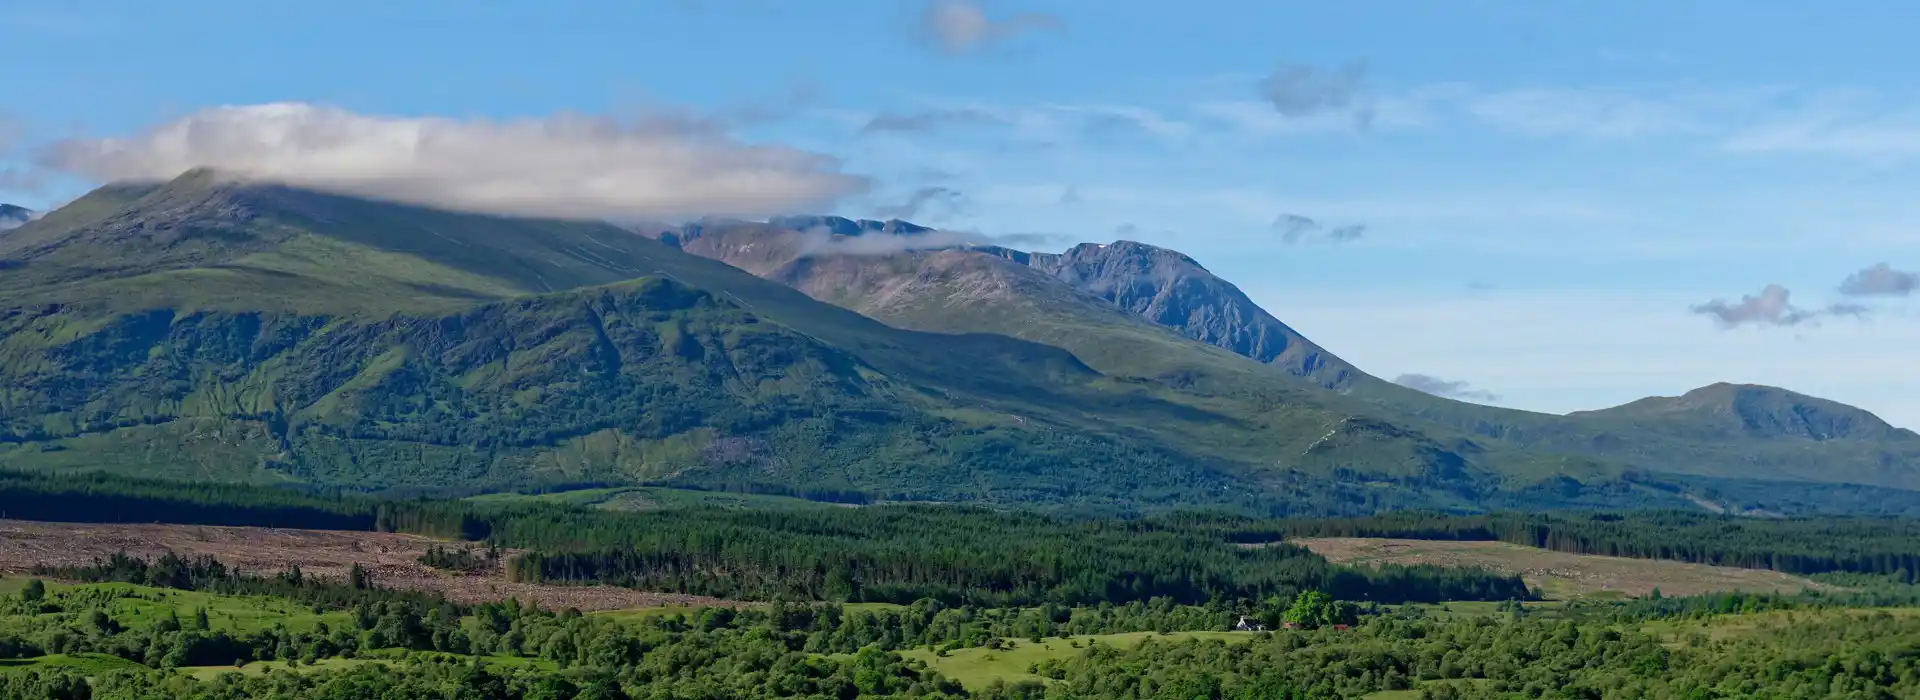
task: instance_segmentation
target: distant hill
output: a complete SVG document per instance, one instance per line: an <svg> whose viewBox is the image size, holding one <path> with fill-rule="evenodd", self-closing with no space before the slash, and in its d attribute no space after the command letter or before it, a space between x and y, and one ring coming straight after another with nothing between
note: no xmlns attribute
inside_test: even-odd
<svg viewBox="0 0 1920 700"><path fill-rule="evenodd" d="M1920 439L1913 431L1893 427L1869 412L1846 405L1767 386L1720 383L1688 392L1680 397L1650 397L1612 408L1571 414L1576 417L1629 421L1650 431L1690 438L1868 442L1879 441L1913 442Z"/></svg>

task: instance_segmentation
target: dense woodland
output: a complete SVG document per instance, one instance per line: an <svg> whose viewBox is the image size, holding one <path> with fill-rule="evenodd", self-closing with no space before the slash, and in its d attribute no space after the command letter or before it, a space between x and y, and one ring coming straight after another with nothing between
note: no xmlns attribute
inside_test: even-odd
<svg viewBox="0 0 1920 700"><path fill-rule="evenodd" d="M798 510L697 510L615 513L555 505L487 507L436 501L383 501L360 496L304 495L280 490L167 484L108 477L32 477L0 474L0 511L53 520L120 521L394 530L444 536L450 532L529 552L508 562L509 574L522 581L600 582L731 598L907 603L929 597L950 604L1011 605L1121 603L1164 597L1189 605L1214 600L1289 598L1302 590L1321 590L1342 599L1385 602L1524 599L1530 594L1518 577L1439 567L1338 567L1301 548L1285 545L1243 548L1222 538L1213 522L1084 520L948 506L887 506Z"/></svg>
<svg viewBox="0 0 1920 700"><path fill-rule="evenodd" d="M520 580L602 582L744 599L801 599L906 603L922 598L995 605L1119 603L1164 596L1185 604L1217 599L1262 599L1316 588L1343 599L1388 602L1527 598L1529 594L1517 577L1427 566L1366 569L1335 566L1301 548L1290 546L1237 547L1208 533L1127 521L1069 521L1043 516L951 507L878 507L866 509L728 511L647 513L613 517L584 512L542 511L495 523L494 539L507 546L536 550L511 562L508 572Z"/></svg>
<svg viewBox="0 0 1920 700"><path fill-rule="evenodd" d="M1912 583L1920 578L1920 523L1906 518L1740 518L1671 512L1624 514L1387 514L1342 520L1270 520L1204 512L1173 512L1139 520L1086 520L943 506L907 506L623 514L544 504L481 506L469 502L389 499L286 489L89 476L47 476L0 471L0 517L48 520L371 529L467 539L535 551L513 562L512 574L525 581L590 581L737 598L906 602L928 595L952 603L1025 604L1145 600L1157 595L1197 603L1212 598L1262 598L1315 588L1354 600L1502 600L1526 596L1515 579L1417 568L1336 569L1301 549L1274 544L1288 537L1397 537L1497 541L1588 554L1658 558L1796 573L1873 573Z"/></svg>
<svg viewBox="0 0 1920 700"><path fill-rule="evenodd" d="M524 581L601 582L732 598L904 603L928 596L953 604L1013 605L1124 602L1163 596L1188 604L1214 599L1262 599L1317 588L1344 599L1386 602L1526 598L1527 594L1515 578L1419 567L1367 569L1338 568L1299 548L1277 543L1289 537L1352 536L1501 541L1577 553L1664 559L1811 574L1842 572L1888 576L1909 584L1920 577L1920 521L1897 518L1842 517L1765 519L1671 512L1453 515L1407 512L1336 520L1278 520L1199 512L1179 512L1132 520L1088 519L936 506L613 513L551 504L492 506L428 499L403 500L234 485L172 483L98 475L50 476L0 471L0 513L7 517L96 522L152 522L399 531L533 550L510 563L511 575Z"/></svg>

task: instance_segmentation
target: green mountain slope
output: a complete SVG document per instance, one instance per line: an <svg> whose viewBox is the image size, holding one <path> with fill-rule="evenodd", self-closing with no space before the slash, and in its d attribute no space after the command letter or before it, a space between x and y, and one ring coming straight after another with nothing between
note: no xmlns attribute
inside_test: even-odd
<svg viewBox="0 0 1920 700"><path fill-rule="evenodd" d="M789 219L808 222L808 231L754 222L711 222L670 230L651 230L651 234L690 253L715 258L898 327L945 333L986 332L1062 347L1109 377L1171 389L1173 399L1211 412L1214 423L1183 432L1178 441L1187 451L1206 451L1237 461L1269 464L1312 475L1334 475L1346 482L1391 484L1437 492L1466 503L1487 497L1489 489L1523 489L1565 477L1592 484L1611 483L1622 470L1588 459L1529 453L1492 441L1471 439L1455 431L1313 386L1268 366L1142 320L1105 299L1067 285L1039 267L1011 263L1001 249L906 250L884 254L834 254L829 251L860 248L821 240L811 229L833 229L831 219ZM882 226L840 225L863 236Z"/></svg>
<svg viewBox="0 0 1920 700"><path fill-rule="evenodd" d="M475 490L588 481L770 486L798 491L858 490L887 497L1126 508L1219 504L1275 512L1361 511L1389 505L1452 508L1559 475L1604 473L1597 465L1551 458L1527 462L1456 436L1392 423L1360 403L1318 400L1290 381L1236 386L1225 368L1247 363L1227 353L1145 374L1101 372L1062 348L999 334L904 331L736 269L603 224L469 215L280 187L235 183L201 170L164 185L110 185L0 240L0 467L76 469L378 489ZM1144 344L1188 342L1089 302L1063 324L1108 324L1135 332Z"/></svg>
<svg viewBox="0 0 1920 700"><path fill-rule="evenodd" d="M1366 374L1313 344L1184 255L1132 242L1077 246L1063 255L1029 254L996 247L905 251L883 255L850 255L778 225L736 223L689 228L665 235L688 252L719 259L901 327L954 332L983 330L1065 347L1103 373L1147 378L1225 401L1250 393L1321 406L1454 441L1460 456L1482 451L1472 462L1494 472L1539 476L1564 470L1546 457L1506 454L1517 447L1528 455L1582 455L1646 472L1721 480L1778 480L1920 489L1920 441L1857 409L1770 389L1771 401L1717 399L1687 411L1657 410L1659 399L1606 411L1559 416L1478 405L1425 394ZM1780 435L1725 428L1726 414L1760 425L1793 427ZM852 236L887 237L883 226L842 226ZM1821 440L1817 434L1856 425L1852 441ZM1248 357L1310 382L1276 381L1281 372L1261 371ZM922 229L895 224L907 240ZM1337 389L1342 397L1318 390L1310 384ZM1720 395L1711 387L1688 397ZM869 241L866 250L888 249Z"/></svg>

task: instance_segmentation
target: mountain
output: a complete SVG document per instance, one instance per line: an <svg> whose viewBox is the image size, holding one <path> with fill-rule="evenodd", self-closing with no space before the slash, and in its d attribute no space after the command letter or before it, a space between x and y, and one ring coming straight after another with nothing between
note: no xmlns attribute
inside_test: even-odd
<svg viewBox="0 0 1920 700"><path fill-rule="evenodd" d="M1107 244L1083 243L1061 254L1024 253L1002 249L998 251L1007 259L1039 269L1077 289L1100 298L1133 315L1175 330L1188 337L1285 370L1289 373L1337 389L1351 386L1359 375L1351 365L1318 346L1262 309L1233 285L1220 278L1183 253L1125 240Z"/></svg>
<svg viewBox="0 0 1920 700"><path fill-rule="evenodd" d="M1823 442L1836 441L1869 442L1887 441L1908 442L1920 441L1920 434L1892 426L1869 412L1846 405L1767 386L1720 383L1688 392L1680 397L1651 397L1608 409L1576 413L1572 416L1631 422L1653 432L1703 439L1742 439Z"/></svg>
<svg viewBox="0 0 1920 700"><path fill-rule="evenodd" d="M816 217L763 223L714 220L635 233L603 223L475 215L239 180L197 170L169 182L109 184L0 238L0 468L79 470L397 491L465 492L589 483L645 483L1131 512L1204 505L1275 514L1358 513L1390 508L1680 507L1701 498L1782 512L1833 509L1903 512L1920 499L1818 483L1803 467L1816 457L1829 463L1830 482L1903 483L1906 461L1867 462L1893 439L1826 440L1816 452L1789 438L1770 447L1662 430L1656 413L1561 417L1468 406L1389 387L1311 346L1184 256L1152 248L1036 259L905 222ZM1237 354L1193 335L1282 359L1299 374ZM1765 479L1798 479L1810 485L1786 490Z"/></svg>
<svg viewBox="0 0 1920 700"><path fill-rule="evenodd" d="M1385 412L1287 378L1240 381L1255 364L1136 319L1033 268L963 251L924 251L929 260L963 255L944 284L1018 284L1001 297L1014 302L1052 293L1062 334L1090 326L1166 358L1135 363L1158 373L1109 372L1054 344L957 328L982 321L959 304L942 332L898 328L743 271L601 223L473 215L235 180L200 170L166 183L108 185L0 239L0 467L105 470L142 474L389 490L462 491L607 482L869 493L883 497L1128 510L1214 504L1261 512L1361 512L1386 507L1469 507L1503 498L1575 504L1590 498L1650 498L1606 491L1619 470L1587 461L1518 452ZM736 228L716 223L675 232L685 250L732 246ZM795 275L827 259L739 248L742 258ZM991 263L986 282L967 276L979 260ZM798 234L777 242L813 246Z"/></svg>
<svg viewBox="0 0 1920 700"><path fill-rule="evenodd" d="M1770 389L1779 400L1757 401L1753 390L1723 399L1725 413L1762 425L1797 426L1800 432L1773 436L1714 427L1709 409L1697 408L1684 419L1655 398L1617 409L1560 416L1465 403L1419 392L1369 375L1315 345L1259 307L1233 286L1183 254L1139 243L1081 244L1062 254L1028 253L989 245L910 250L917 236L897 236L903 243L891 247L869 239L855 247L783 227L777 222L707 225L687 236L666 232L652 234L699 255L714 258L897 326L932 331L998 333L1063 347L1105 374L1148 378L1228 402L1254 391L1281 401L1330 405L1432 435L1459 435L1479 449L1517 448L1536 455L1579 455L1696 483L1713 480L1717 490L1762 493L1737 485L1744 481L1787 481L1920 489L1920 447L1907 431L1873 428L1886 425L1861 410ZM850 239L888 238L875 225L843 227ZM1838 442L1813 438L1855 424L1859 439ZM1709 387L1681 403L1692 407L1728 391ZM1275 382L1282 372L1262 371L1249 358L1308 382ZM1346 404L1301 383L1335 389Z"/></svg>
<svg viewBox="0 0 1920 700"><path fill-rule="evenodd" d="M19 227L33 219L35 212L26 208L10 204L0 203L0 231L4 231Z"/></svg>

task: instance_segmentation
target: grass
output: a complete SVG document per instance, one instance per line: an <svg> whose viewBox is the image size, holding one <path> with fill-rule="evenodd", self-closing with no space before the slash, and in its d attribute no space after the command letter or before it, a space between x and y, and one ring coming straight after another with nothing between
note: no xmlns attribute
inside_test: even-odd
<svg viewBox="0 0 1920 700"><path fill-rule="evenodd" d="M654 606L648 607L588 612L587 615L619 622L632 622L676 615L689 615L701 608L693 606Z"/></svg>
<svg viewBox="0 0 1920 700"><path fill-rule="evenodd" d="M315 613L311 609L277 598L246 596L234 596L148 587L121 583L71 584L47 582L51 601L58 605L62 600L84 599L91 600L96 596L107 596L113 599L107 609L114 619L132 630L149 627L173 615L189 621L197 610L206 609L210 628L244 633L280 626L296 632L310 630L323 622L336 629L353 625L352 617L346 612ZM24 577L8 577L0 580L0 593L16 593L28 579ZM0 629L4 629L5 620L0 618Z"/></svg>
<svg viewBox="0 0 1920 700"><path fill-rule="evenodd" d="M1242 643L1253 638L1254 633L1197 631L1168 633L1140 632L1099 635L1081 635L1068 638L1048 638L1038 643L1025 640L1006 640L1008 648L1000 650L973 648L955 650L942 657L931 649L914 649L901 652L904 657L924 661L933 669L973 690L980 690L997 678L1010 683L1040 678L1027 670L1031 665L1047 660L1072 658L1094 642L1118 648L1132 648L1149 639L1159 642L1175 643L1194 640L1216 640L1228 643Z"/></svg>
<svg viewBox="0 0 1920 700"><path fill-rule="evenodd" d="M88 675L94 675L123 669L146 668L141 664L110 655L91 653L60 654L24 659L0 659L0 673L52 670L76 672Z"/></svg>
<svg viewBox="0 0 1920 700"><path fill-rule="evenodd" d="M1504 602L1474 601L1450 601L1436 604L1419 603L1385 606L1391 609L1418 610L1430 617L1445 619L1472 617L1496 617L1505 615ZM1524 601L1522 605L1528 615L1556 616L1564 610L1563 601Z"/></svg>
<svg viewBox="0 0 1920 700"><path fill-rule="evenodd" d="M270 672L296 671L309 669L318 670L342 670L381 661L373 658L331 658L318 660L310 664L303 663L296 668L283 661L262 661L249 663L243 666L204 666L182 667L177 670L181 673L205 680L211 680L225 674L236 673L243 675L263 675Z"/></svg>
<svg viewBox="0 0 1920 700"><path fill-rule="evenodd" d="M1823 586L1808 579L1773 571L1712 566L1661 560L1571 554L1501 542L1473 542L1371 538L1304 538L1292 541L1309 548L1335 562L1358 565L1401 564L1432 564L1461 567L1477 567L1521 576L1529 586L1550 599L1639 597L1647 595L1657 588L1665 595L1680 596L1719 592L1791 592Z"/></svg>
<svg viewBox="0 0 1920 700"><path fill-rule="evenodd" d="M320 659L313 663L303 663L298 666L293 666L283 661L264 661L249 663L243 666L205 666L180 668L180 672L206 681L228 673L239 673L245 675L261 675L271 672L298 672L308 670L341 670L374 663L391 662L406 658L421 660L435 660L465 664L477 658L485 665L512 668L534 668L550 671L557 669L557 665L548 660L506 656L487 655L478 657L449 653L394 650L381 650L362 657Z"/></svg>
<svg viewBox="0 0 1920 700"><path fill-rule="evenodd" d="M847 613L862 612L871 612L892 611L905 609L910 606L892 603L846 603L841 606Z"/></svg>
<svg viewBox="0 0 1920 700"><path fill-rule="evenodd" d="M1677 646L1696 634L1715 641L1755 634L1772 629L1785 629L1797 623L1806 623L1818 620L1850 619L1885 613L1899 617L1920 617L1920 608L1849 608L1841 609L1771 611L1754 613L1719 615L1698 619L1672 618L1648 621L1640 625L1639 631L1657 638L1670 646Z"/></svg>

